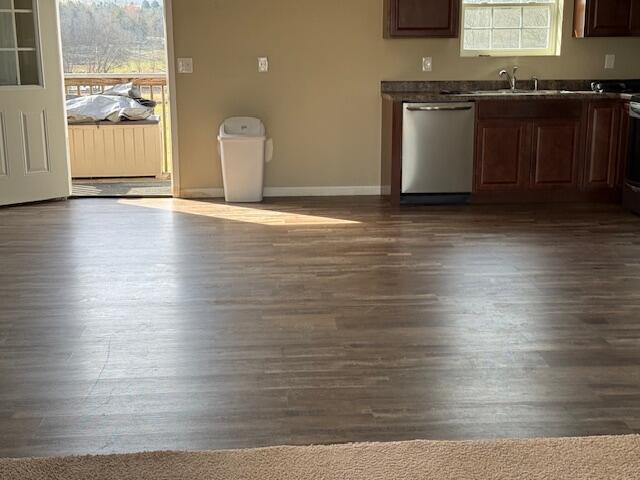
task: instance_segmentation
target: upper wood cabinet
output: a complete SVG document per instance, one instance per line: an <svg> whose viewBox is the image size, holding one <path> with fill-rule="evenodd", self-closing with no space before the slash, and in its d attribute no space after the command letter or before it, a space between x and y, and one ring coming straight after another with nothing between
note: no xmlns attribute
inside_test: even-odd
<svg viewBox="0 0 640 480"><path fill-rule="evenodd" d="M460 0L385 0L385 37L390 38L423 37L457 37L459 32Z"/></svg>
<svg viewBox="0 0 640 480"><path fill-rule="evenodd" d="M574 21L574 35L579 38L586 37L607 37L640 35L640 0L575 0Z"/></svg>

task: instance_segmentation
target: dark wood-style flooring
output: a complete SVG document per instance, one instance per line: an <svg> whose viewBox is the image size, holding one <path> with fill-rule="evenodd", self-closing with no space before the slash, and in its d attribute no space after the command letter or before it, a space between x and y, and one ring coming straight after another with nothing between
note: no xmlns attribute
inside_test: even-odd
<svg viewBox="0 0 640 480"><path fill-rule="evenodd" d="M559 436L640 433L640 219L614 206L532 206L410 207L395 211L377 198L271 200L260 206L233 206L199 201L86 199L0 209L0 457L119 452L160 449L208 449L363 441Z"/></svg>

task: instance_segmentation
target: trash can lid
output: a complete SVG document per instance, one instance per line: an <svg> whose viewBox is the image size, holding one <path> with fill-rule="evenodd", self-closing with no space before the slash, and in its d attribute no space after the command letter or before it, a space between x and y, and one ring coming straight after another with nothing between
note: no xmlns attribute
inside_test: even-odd
<svg viewBox="0 0 640 480"><path fill-rule="evenodd" d="M219 135L221 138L238 137L263 137L267 134L263 123L260 119L252 117L232 117L225 120L220 127Z"/></svg>

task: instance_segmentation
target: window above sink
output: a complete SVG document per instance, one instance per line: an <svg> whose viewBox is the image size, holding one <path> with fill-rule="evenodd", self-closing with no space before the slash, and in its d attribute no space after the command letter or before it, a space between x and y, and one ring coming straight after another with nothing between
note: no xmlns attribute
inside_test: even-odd
<svg viewBox="0 0 640 480"><path fill-rule="evenodd" d="M562 15L562 0L462 0L462 23L461 56L552 56L560 54Z"/></svg>

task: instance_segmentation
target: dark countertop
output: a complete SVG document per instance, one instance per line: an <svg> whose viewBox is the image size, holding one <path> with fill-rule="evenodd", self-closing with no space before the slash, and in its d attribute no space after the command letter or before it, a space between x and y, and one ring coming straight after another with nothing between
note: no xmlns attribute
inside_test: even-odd
<svg viewBox="0 0 640 480"><path fill-rule="evenodd" d="M514 93L500 93L499 90L506 90L507 83L503 81L443 81L421 82L382 82L381 87L383 97L394 101L409 102L463 102L483 100L551 100L565 99L570 100L599 99L619 99L630 100L634 94L628 93L597 93L592 91L590 82L579 80L539 80L539 91L533 92L533 81L519 81L517 87L522 92ZM495 94L484 94L472 93L478 91L486 92L495 90Z"/></svg>
<svg viewBox="0 0 640 480"><path fill-rule="evenodd" d="M421 92L405 92L383 93L383 97L388 98L394 101L411 102L463 102L485 100L500 100L504 101L523 100L553 100L562 99L573 100L596 99L630 99L632 95L628 94L604 93L597 93L589 91L568 91L564 92L556 91L540 91L534 94L526 93L511 93L503 94L497 93L492 95L484 94L453 94Z"/></svg>

